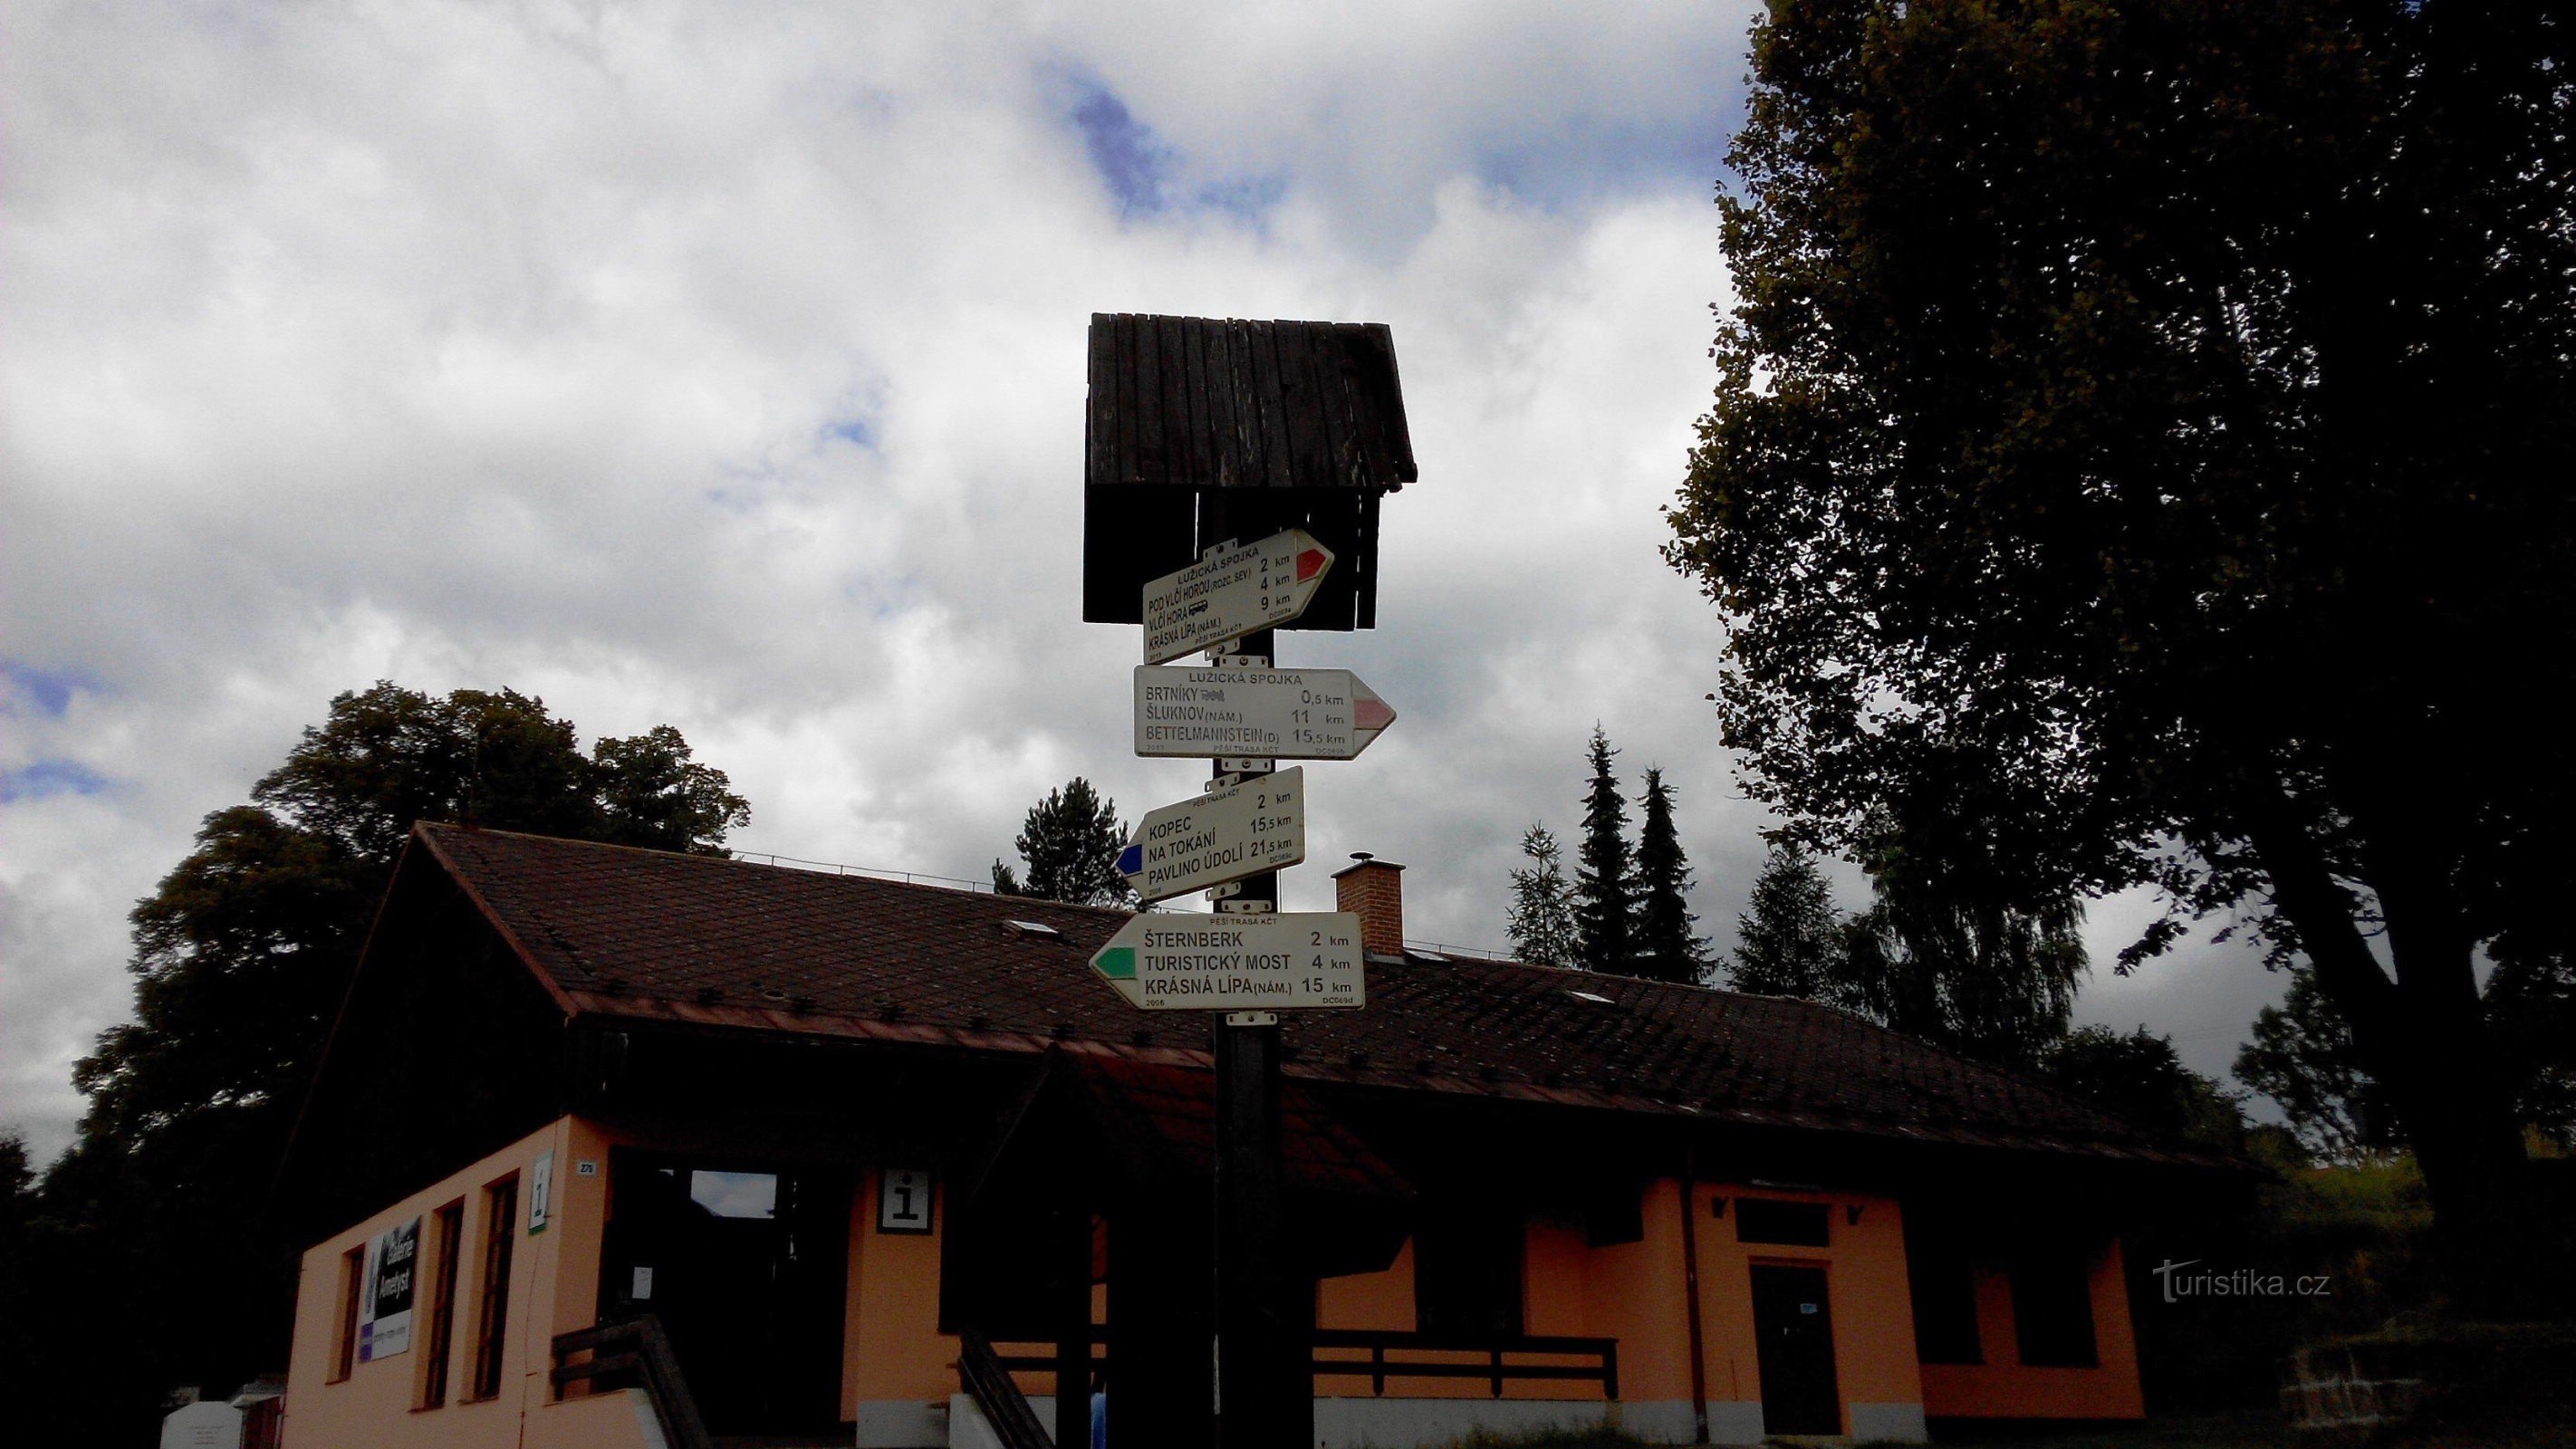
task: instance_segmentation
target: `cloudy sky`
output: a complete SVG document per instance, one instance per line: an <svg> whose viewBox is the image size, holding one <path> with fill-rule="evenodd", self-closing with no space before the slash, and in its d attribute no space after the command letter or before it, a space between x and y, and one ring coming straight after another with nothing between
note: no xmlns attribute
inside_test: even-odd
<svg viewBox="0 0 2576 1449"><path fill-rule="evenodd" d="M1708 307L1728 294L1710 198L1743 103L1746 5L1464 4L830 5L22 0L0 18L6 205L0 248L0 1121L50 1155L78 1115L70 1064L129 1004L124 913L342 691L376 681L531 690L594 737L673 723L754 802L743 849L980 879L1035 795L1079 772L1134 811L1192 793L1199 767L1129 755L1126 682L1137 631L1078 622L1084 331L1094 310L1381 321L1394 329L1422 479L1388 504L1379 630L1287 636L1284 660L1356 667L1404 716L1362 761L1310 768L1312 864L1288 877L1290 908L1328 906L1331 863L1360 848L1406 863L1412 936L1501 947L1506 879L1528 821L1573 827L1591 725L1677 783L1704 928L1725 947L1761 851L1762 813L1742 799L1707 706L1725 622L1657 558L1661 519L1710 388ZM2079 1014L2174 1032L2195 1065L2218 1071L2275 983L2232 948L2196 947L2125 982L2097 972ZM2153 903L2120 899L2094 910L2097 960L2130 937Z"/></svg>

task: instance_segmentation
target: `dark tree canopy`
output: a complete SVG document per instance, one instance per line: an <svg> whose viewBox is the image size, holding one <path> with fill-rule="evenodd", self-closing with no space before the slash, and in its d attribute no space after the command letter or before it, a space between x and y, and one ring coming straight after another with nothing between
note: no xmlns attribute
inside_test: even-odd
<svg viewBox="0 0 2576 1449"><path fill-rule="evenodd" d="M2028 1066L2066 1034L2078 985L2089 963L2080 935L2081 909L2069 899L2023 904L1997 892L1995 872L1972 868L1967 857L1926 853L1918 836L1883 839L1870 862L1874 902L1847 924L1841 999L1880 1022L1987 1061Z"/></svg>
<svg viewBox="0 0 2576 1449"><path fill-rule="evenodd" d="M2126 1035L2101 1026L2088 1026L2063 1035L2035 1054L2034 1065L2049 1080L2098 1106L2162 1136L2220 1150L2243 1150L2248 1128L2240 1096L2183 1065L2171 1038L2150 1032L2143 1025Z"/></svg>
<svg viewBox="0 0 2576 1449"><path fill-rule="evenodd" d="M2295 1138L2310 1155L2330 1161L2349 1161L2397 1149L2404 1140L2397 1111L2385 1087L2370 1074L2347 1023L2324 998L2311 971L2297 969L2281 1005L2263 1008L2232 1066L2237 1079L2279 1106ZM2518 1121L2563 1150L2576 1145L2576 975L2562 958L2509 956L2497 963L2482 993L2500 1071L2512 1090Z"/></svg>
<svg viewBox="0 0 2576 1449"><path fill-rule="evenodd" d="M1849 1005L1844 983L1845 922L1832 900L1831 890L1813 854L1793 842L1775 840L1753 884L1747 910L1738 917L1739 948L1726 964L1730 990Z"/></svg>
<svg viewBox="0 0 2576 1449"><path fill-rule="evenodd" d="M2234 1077L2278 1105L2299 1145L2315 1158L2345 1163L2400 1145L2384 1090L2361 1064L2348 1026L2322 996L2310 971L2298 969L2281 1004L2262 1008L2233 1064Z"/></svg>
<svg viewBox="0 0 2576 1449"><path fill-rule="evenodd" d="M1672 791L1656 767L1646 772L1636 859L1637 901L1637 974L1646 978L1677 982L1699 982L1709 969L1705 940L1693 934L1696 922L1685 901L1693 881L1674 819Z"/></svg>
<svg viewBox="0 0 2576 1449"><path fill-rule="evenodd" d="M1959 0L1816 0L1777 7L1755 33L1752 113L1729 153L1739 183L1720 203L1737 298L1714 343L1721 380L1673 520L1671 558L1733 616L1720 715L1753 785L1819 843L1854 849L1884 803L1941 789L1970 804L2032 888L2074 896L2154 882L2186 913L2241 907L2283 956L2302 955L2409 1123L2434 1204L2459 1244L2501 1240L2522 1201L2521 1151L2476 995L2472 953L2564 885L2576 784L2557 706L2576 686L2576 75L2559 8L2398 0L1977 4ZM2123 961L2143 960L2183 931L2170 917Z"/></svg>
<svg viewBox="0 0 2576 1449"><path fill-rule="evenodd" d="M1032 806L1014 843L1026 868L1025 877L997 859L992 874L996 892L1090 905L1132 906L1136 896L1117 869L1117 860L1127 841L1128 828L1118 820L1113 801L1102 798L1085 778L1076 777Z"/></svg>
<svg viewBox="0 0 2576 1449"><path fill-rule="evenodd" d="M1576 881L1577 963L1586 970L1635 975L1636 894L1631 845L1627 836L1627 806L1613 768L1614 749L1597 723L1588 747L1591 777L1584 800L1583 833L1579 847Z"/></svg>
<svg viewBox="0 0 2576 1449"><path fill-rule="evenodd" d="M64 1322L89 1322L65 1294L164 1304L139 1352L99 1354L95 1336L57 1370L96 1391L48 1396L148 1424L158 1379L224 1385L283 1365L295 1265L287 1246L263 1240L257 1227L289 1129L411 823L431 818L713 855L750 814L722 771L694 762L684 738L667 725L581 753L575 729L528 695L462 690L438 698L383 682L342 696L243 803L208 815L190 852L134 910L135 1020L106 1030L74 1076L91 1101L73 1149L48 1172L39 1195L43 1219L66 1231L66 1261L81 1265L38 1294ZM190 1283L179 1300L148 1286Z"/></svg>

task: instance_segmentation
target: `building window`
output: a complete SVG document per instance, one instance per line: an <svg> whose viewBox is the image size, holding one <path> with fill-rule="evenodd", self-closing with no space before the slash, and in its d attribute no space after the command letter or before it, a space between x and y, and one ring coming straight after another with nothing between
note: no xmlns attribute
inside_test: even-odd
<svg viewBox="0 0 2576 1449"><path fill-rule="evenodd" d="M1904 1220L1904 1242L1912 1300L1912 1312L1919 1362L1929 1364L1980 1364L1984 1362L1977 1318L1973 1265L1965 1239L1954 1226L1910 1212Z"/></svg>
<svg viewBox="0 0 2576 1449"><path fill-rule="evenodd" d="M452 1355L455 1295L463 1231L464 1203L460 1200L439 1208L434 1216L435 1255L430 1282L428 1323L417 1408L434 1409L446 1404L449 1388L449 1368Z"/></svg>
<svg viewBox="0 0 2576 1449"><path fill-rule="evenodd" d="M469 1399L480 1401L498 1396L504 1369L509 1288L517 1216L518 1180L515 1174L487 1187L483 1193L484 1227L478 1311Z"/></svg>
<svg viewBox="0 0 2576 1449"><path fill-rule="evenodd" d="M333 1367L329 1382L347 1380L352 1374L357 1344L361 1296L365 1289L363 1282L366 1248L363 1243L343 1253L341 1261L339 1308Z"/></svg>
<svg viewBox="0 0 2576 1449"><path fill-rule="evenodd" d="M2066 1246L2034 1246L2014 1255L2009 1268L2019 1361L2026 1366L2089 1367L2099 1366L2089 1289L2089 1266L2084 1251Z"/></svg>
<svg viewBox="0 0 2576 1449"><path fill-rule="evenodd" d="M1736 1203L1737 1240L1748 1243L1824 1247L1829 1245L1828 1204L1744 1197Z"/></svg>
<svg viewBox="0 0 2576 1449"><path fill-rule="evenodd" d="M1523 1332L1523 1223L1517 1215L1463 1203L1445 1208L1426 1208L1415 1236L1414 1279L1418 1333L1480 1339L1517 1337Z"/></svg>

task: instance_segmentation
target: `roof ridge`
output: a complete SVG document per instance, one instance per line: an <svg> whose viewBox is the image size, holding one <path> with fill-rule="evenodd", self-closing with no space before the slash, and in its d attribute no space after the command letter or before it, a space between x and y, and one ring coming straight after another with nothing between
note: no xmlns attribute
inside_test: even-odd
<svg viewBox="0 0 2576 1449"><path fill-rule="evenodd" d="M879 885L961 896L984 901L1007 902L1023 901L1043 907L1126 917L1140 913L1126 908L1055 900L1043 897L1006 895L996 892L892 879L854 867L833 874L743 859L733 853L711 855L568 836L511 830L446 821L417 820L414 831L460 835L484 835L722 865L809 877L862 880Z"/></svg>

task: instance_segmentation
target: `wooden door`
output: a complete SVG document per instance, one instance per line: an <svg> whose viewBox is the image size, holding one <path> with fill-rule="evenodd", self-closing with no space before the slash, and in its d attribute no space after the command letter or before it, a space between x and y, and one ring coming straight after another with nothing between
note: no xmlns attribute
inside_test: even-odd
<svg viewBox="0 0 2576 1449"><path fill-rule="evenodd" d="M1820 1267L1756 1264L1750 1268L1765 1435L1836 1435L1842 1432L1826 1271Z"/></svg>

